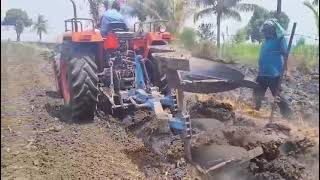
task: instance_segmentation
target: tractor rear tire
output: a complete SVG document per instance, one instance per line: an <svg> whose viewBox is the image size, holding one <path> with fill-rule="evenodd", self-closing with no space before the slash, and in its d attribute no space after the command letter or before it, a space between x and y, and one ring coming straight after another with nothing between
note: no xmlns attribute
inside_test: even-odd
<svg viewBox="0 0 320 180"><path fill-rule="evenodd" d="M89 56L83 56L81 57L76 57L71 59L69 63L68 73L68 77L70 93L70 99L69 106L71 114L71 118L73 122L78 121L86 121L93 120L95 111L96 111L98 98L98 90L97 83L98 85L97 66L95 63L93 58Z"/></svg>
<svg viewBox="0 0 320 180"><path fill-rule="evenodd" d="M56 91L59 97L63 96L62 95L62 93L60 81L61 74L60 67L60 60L54 60L53 63L53 67L55 79L56 87Z"/></svg>

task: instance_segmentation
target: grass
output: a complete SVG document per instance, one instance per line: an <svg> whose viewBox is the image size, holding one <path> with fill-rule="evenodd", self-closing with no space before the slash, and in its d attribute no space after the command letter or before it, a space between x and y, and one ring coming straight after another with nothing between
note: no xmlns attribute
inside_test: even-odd
<svg viewBox="0 0 320 180"><path fill-rule="evenodd" d="M297 63L301 65L305 65L310 68L315 67L319 65L319 47L315 45L304 45L297 47L292 50L291 55L292 57L296 62Z"/></svg>
<svg viewBox="0 0 320 180"><path fill-rule="evenodd" d="M260 44L242 43L237 44L226 44L221 47L221 58L228 62L234 62L238 63L245 64L257 65L259 57L260 49ZM292 49L290 56L290 60L294 61L294 64L305 66L309 68L315 67L319 65L319 53L318 46L314 45L301 45ZM212 59L216 59L220 56L217 48L213 43L209 42L202 42L196 44L196 46L192 48L192 52L193 56L201 58Z"/></svg>
<svg viewBox="0 0 320 180"><path fill-rule="evenodd" d="M21 56L22 57L26 57L26 55L40 52L48 50L48 48L42 47L35 44L28 43L22 42L11 42L1 41L1 54L3 53L13 55L17 55L18 52Z"/></svg>
<svg viewBox="0 0 320 180"><path fill-rule="evenodd" d="M222 46L222 53L221 53L223 58L231 59L233 61L239 63L248 64L252 64L257 65L258 59L259 57L260 45L256 44L241 43L239 44L229 44Z"/></svg>

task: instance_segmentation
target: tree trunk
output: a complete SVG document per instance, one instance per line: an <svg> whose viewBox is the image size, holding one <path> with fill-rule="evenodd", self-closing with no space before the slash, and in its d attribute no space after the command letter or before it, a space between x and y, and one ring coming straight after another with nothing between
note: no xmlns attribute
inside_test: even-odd
<svg viewBox="0 0 320 180"><path fill-rule="evenodd" d="M17 41L20 41L20 36L21 34L20 33L16 33L17 35Z"/></svg>
<svg viewBox="0 0 320 180"><path fill-rule="evenodd" d="M279 19L280 18L281 10L281 6L282 4L281 0L277 0L277 9L276 18Z"/></svg>
<svg viewBox="0 0 320 180"><path fill-rule="evenodd" d="M42 32L39 32L39 41L42 41Z"/></svg>
<svg viewBox="0 0 320 180"><path fill-rule="evenodd" d="M220 32L221 18L221 12L218 12L217 17L217 47L220 48Z"/></svg>

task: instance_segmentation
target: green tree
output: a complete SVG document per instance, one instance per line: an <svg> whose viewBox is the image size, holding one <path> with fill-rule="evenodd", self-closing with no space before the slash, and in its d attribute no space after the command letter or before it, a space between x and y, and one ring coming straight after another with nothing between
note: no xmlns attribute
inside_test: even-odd
<svg viewBox="0 0 320 180"><path fill-rule="evenodd" d="M245 41L247 36L247 32L246 28L241 28L243 29L238 30L234 37L234 42L237 43L241 43Z"/></svg>
<svg viewBox="0 0 320 180"><path fill-rule="evenodd" d="M204 4L205 8L195 14L195 18L194 16L195 21L204 16L215 14L216 15L217 31L217 46L220 47L220 35L221 21L222 19L231 18L238 21L241 21L241 17L239 12L242 11L248 12L249 11L253 11L258 8L260 7L254 4L243 3L239 3L242 1L241 0L203 0L201 4Z"/></svg>
<svg viewBox="0 0 320 180"><path fill-rule="evenodd" d="M298 39L300 40L297 41L296 47L300 47L305 45L305 38L302 37Z"/></svg>
<svg viewBox="0 0 320 180"><path fill-rule="evenodd" d="M319 5L318 7L319 3L318 0L314 0L312 3L308 1L304 1L303 4L312 11L313 14L315 18L317 29L318 27L318 37L319 35Z"/></svg>
<svg viewBox="0 0 320 180"><path fill-rule="evenodd" d="M132 8L132 12L131 10L130 13L133 17L134 16L138 17L139 21L143 22L146 21L148 15L147 8L144 7L144 0L138 0L130 2L129 2Z"/></svg>
<svg viewBox="0 0 320 180"><path fill-rule="evenodd" d="M93 19L95 24L97 25L100 24L100 21L99 8L102 4L103 0L88 0L89 6L89 10L91 15Z"/></svg>
<svg viewBox="0 0 320 180"><path fill-rule="evenodd" d="M174 33L179 32L183 22L184 22L187 17L187 15L192 12L187 8L187 5L184 0L131 0L133 1L129 1L129 4L132 8L131 15L136 16L138 17L140 21L144 21L149 17L150 19L157 20L167 20L169 21L168 26L168 30Z"/></svg>
<svg viewBox="0 0 320 180"><path fill-rule="evenodd" d="M255 10L247 26L246 26L248 38L249 36L252 42L254 42L258 41L260 44L263 38L263 35L260 30L261 27L265 21L271 18L276 18L277 14L276 11L269 11L265 9L261 8ZM287 29L289 24L290 18L283 12L282 11L278 17L278 20L284 29Z"/></svg>
<svg viewBox="0 0 320 180"><path fill-rule="evenodd" d="M47 33L47 19L46 21L43 15L38 15L37 20L34 24L33 26L33 30L35 30L36 31L38 36L39 36L39 41L43 40L42 39L42 35L43 33Z"/></svg>
<svg viewBox="0 0 320 180"><path fill-rule="evenodd" d="M319 5L319 0L313 0L312 3L314 5Z"/></svg>
<svg viewBox="0 0 320 180"><path fill-rule="evenodd" d="M257 42L261 42L261 41L263 37L262 33L260 32L260 28L266 19L267 19L268 15L268 11L265 9L262 8L258 10L255 10L247 26L247 32L248 36L250 36L252 42L259 41Z"/></svg>
<svg viewBox="0 0 320 180"><path fill-rule="evenodd" d="M24 23L21 19L17 19L15 27L15 29L17 37L17 39L16 37L17 41L20 41L20 36L24 29Z"/></svg>
<svg viewBox="0 0 320 180"><path fill-rule="evenodd" d="M17 37L17 41L20 41L20 37L25 27L28 27L32 25L32 20L30 19L29 18L26 12L20 9L9 9L6 13L6 15L2 23L2 25L3 25L15 26L15 29Z"/></svg>
<svg viewBox="0 0 320 180"><path fill-rule="evenodd" d="M198 26L198 28L197 33L200 38L201 41L212 41L216 40L215 33L213 29L214 29L214 24L206 23L202 23L202 24Z"/></svg>
<svg viewBox="0 0 320 180"><path fill-rule="evenodd" d="M196 42L196 32L191 28L184 28L181 34L180 35L180 41L184 46L187 49L191 50L192 46L193 48Z"/></svg>

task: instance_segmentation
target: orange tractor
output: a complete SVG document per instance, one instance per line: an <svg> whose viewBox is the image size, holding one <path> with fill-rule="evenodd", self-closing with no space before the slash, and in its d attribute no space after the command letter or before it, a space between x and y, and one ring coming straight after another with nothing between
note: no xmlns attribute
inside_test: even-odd
<svg viewBox="0 0 320 180"><path fill-rule="evenodd" d="M102 37L99 30L95 29L95 25L93 19L81 18L77 18L76 7L72 0L74 11L74 18L65 20L65 32L63 36L63 42L60 46L60 58L55 60L54 66L57 88L70 112L70 118L74 121L89 119L94 118L94 113L98 106L107 113L112 114L116 112L115 109L120 109L124 112L133 105L132 98L127 95L130 90L140 88L150 91L151 86L158 86L161 90L166 87L165 78L161 78L162 74L157 62L152 57L152 52L166 51L174 51L168 47L168 43L171 39L170 33L165 31L163 24L166 21L160 21L140 23L135 23L133 32L128 31L125 24L114 24L110 27L115 27L106 37ZM91 24L91 28L84 29L83 23ZM158 32L154 31L157 29L161 30ZM147 27L148 31L143 30Z"/></svg>

